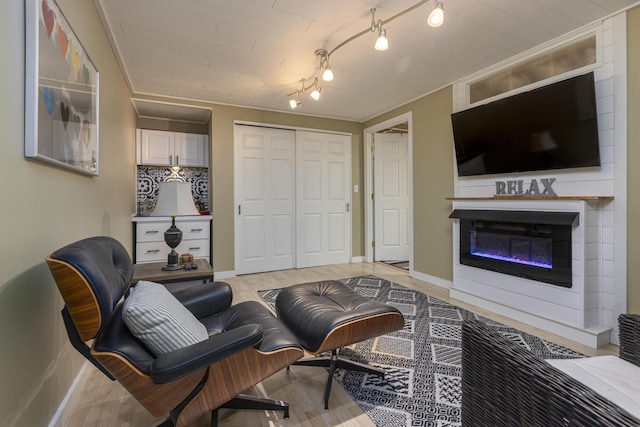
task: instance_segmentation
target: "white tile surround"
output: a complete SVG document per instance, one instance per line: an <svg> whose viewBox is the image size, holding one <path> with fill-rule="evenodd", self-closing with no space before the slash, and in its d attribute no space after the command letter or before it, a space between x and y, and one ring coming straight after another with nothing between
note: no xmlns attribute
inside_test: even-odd
<svg viewBox="0 0 640 427"><path fill-rule="evenodd" d="M589 33L596 33L597 63L572 74L564 75L544 84L592 71L595 75L601 162L601 168L550 171L516 174L455 178L455 200L452 209L477 209L579 212L579 225L572 230L572 288L565 288L459 264L459 221L454 219L454 251L453 283L450 289L451 297L462 300L593 347L599 347L610 342L617 343L617 315L626 312L626 24L626 14L619 14L564 37L521 56L483 71L455 84L453 92L455 112L467 108L467 84L508 65L540 54L547 50ZM531 179L555 178L554 189L560 199L526 200L490 199L495 193L496 181L523 180L527 189ZM586 201L587 196L602 196L606 198ZM574 196L582 196L586 199L568 199Z"/></svg>

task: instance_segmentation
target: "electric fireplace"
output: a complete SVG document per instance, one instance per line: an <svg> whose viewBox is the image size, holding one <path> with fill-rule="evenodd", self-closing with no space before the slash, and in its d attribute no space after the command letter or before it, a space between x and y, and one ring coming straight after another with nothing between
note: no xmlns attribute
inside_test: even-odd
<svg viewBox="0 0 640 427"><path fill-rule="evenodd" d="M572 227L578 225L578 212L499 211L495 210L465 210L455 209L449 217L460 219L460 264L525 278L568 288L572 287Z"/></svg>

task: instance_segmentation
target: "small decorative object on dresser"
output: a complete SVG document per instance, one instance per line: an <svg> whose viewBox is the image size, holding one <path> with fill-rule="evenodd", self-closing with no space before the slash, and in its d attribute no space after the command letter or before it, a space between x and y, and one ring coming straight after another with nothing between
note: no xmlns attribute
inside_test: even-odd
<svg viewBox="0 0 640 427"><path fill-rule="evenodd" d="M189 264L189 265L193 264L194 260L194 258L192 254L186 253L182 253L184 254L180 254L180 264Z"/></svg>

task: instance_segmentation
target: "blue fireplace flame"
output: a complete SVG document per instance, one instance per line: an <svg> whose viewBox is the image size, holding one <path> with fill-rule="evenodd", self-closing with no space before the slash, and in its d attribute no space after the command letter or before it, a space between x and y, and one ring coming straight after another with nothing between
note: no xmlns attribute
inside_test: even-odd
<svg viewBox="0 0 640 427"><path fill-rule="evenodd" d="M476 250L471 250L471 254L480 257L521 264L526 265L539 267L549 269L553 268L551 262L540 262L527 259L523 259L511 256L505 256L493 253L480 251Z"/></svg>

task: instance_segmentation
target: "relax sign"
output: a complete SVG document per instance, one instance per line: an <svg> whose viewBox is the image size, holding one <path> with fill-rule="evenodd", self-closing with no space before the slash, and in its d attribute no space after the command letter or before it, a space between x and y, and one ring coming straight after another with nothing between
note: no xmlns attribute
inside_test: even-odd
<svg viewBox="0 0 640 427"><path fill-rule="evenodd" d="M557 196L551 185L557 180L554 178L549 178L547 179L539 179L539 183L537 179L532 179L528 186L525 185L523 180L518 180L496 181L496 195L536 196Z"/></svg>

